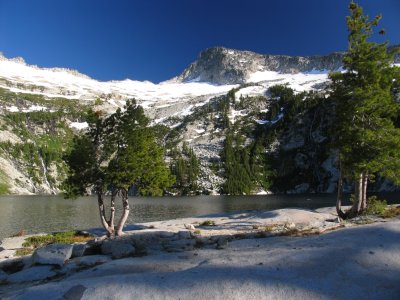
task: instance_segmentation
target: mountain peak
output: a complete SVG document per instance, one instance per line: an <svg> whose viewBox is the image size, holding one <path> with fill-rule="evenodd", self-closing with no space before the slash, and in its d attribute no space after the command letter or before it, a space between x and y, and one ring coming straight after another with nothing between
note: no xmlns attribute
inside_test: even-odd
<svg viewBox="0 0 400 300"><path fill-rule="evenodd" d="M265 55L249 51L238 50L221 47L214 47L203 50L199 55L196 61L194 62L175 79L181 82L190 82L194 81L201 82L207 82L219 85L228 84L238 84L245 83L253 73L260 71L272 71L289 74L318 70L331 71L339 69L342 64L343 53L334 53L323 56L309 56Z"/></svg>

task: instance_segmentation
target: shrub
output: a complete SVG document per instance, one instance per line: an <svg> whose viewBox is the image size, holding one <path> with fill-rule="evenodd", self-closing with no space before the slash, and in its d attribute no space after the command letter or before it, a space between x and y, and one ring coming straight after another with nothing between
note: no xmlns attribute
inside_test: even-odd
<svg viewBox="0 0 400 300"><path fill-rule="evenodd" d="M383 215L386 209L387 205L387 204L386 200L379 200L376 196L372 196L368 198L367 205L366 214L371 215Z"/></svg>
<svg viewBox="0 0 400 300"><path fill-rule="evenodd" d="M216 225L215 222L216 221L210 220L205 220L204 222L200 223L200 226L214 226Z"/></svg>
<svg viewBox="0 0 400 300"><path fill-rule="evenodd" d="M78 231L66 231L68 232L63 232L51 234L28 237L22 246L25 247L29 247L38 248L49 244L58 243L72 244L74 243L86 241L93 238L85 234L82 234Z"/></svg>
<svg viewBox="0 0 400 300"><path fill-rule="evenodd" d="M381 216L384 218L393 218L400 215L400 206L394 207L396 206L391 206L385 210Z"/></svg>

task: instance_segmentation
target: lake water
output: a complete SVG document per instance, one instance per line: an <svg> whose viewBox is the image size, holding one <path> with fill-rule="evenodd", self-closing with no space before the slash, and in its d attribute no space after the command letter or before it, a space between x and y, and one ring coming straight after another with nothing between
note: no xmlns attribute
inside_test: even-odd
<svg viewBox="0 0 400 300"><path fill-rule="evenodd" d="M335 195L323 195L309 194L307 195L274 195L252 196L205 196L183 197L156 197L152 198L140 197L131 197L129 201L131 209L127 224L197 216L215 213L240 211L245 210L270 210L291 207L297 207L313 209L335 205ZM83 197L75 200L65 199L59 196L1 196L0 201L0 240L22 230L28 233L51 232L78 229L99 228L100 222L96 197ZM118 217L119 209L121 205L119 198L116 203Z"/></svg>

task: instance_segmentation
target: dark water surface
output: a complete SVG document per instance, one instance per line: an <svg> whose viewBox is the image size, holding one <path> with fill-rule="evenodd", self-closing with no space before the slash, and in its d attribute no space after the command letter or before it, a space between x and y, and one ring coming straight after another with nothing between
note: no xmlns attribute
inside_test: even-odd
<svg viewBox="0 0 400 300"><path fill-rule="evenodd" d="M270 210L282 208L295 207L312 209L335 205L335 195L328 195L308 194L306 195L274 195L252 196L206 196L184 197L156 197L152 198L140 197L133 197L129 199L131 209L127 224L197 216L215 213L240 211L245 210ZM24 229L28 233L32 233L62 231L74 229L84 229L100 227L97 201L95 197L85 197L74 200L63 198L59 196L1 196L0 201L0 240ZM121 203L117 199L117 218Z"/></svg>

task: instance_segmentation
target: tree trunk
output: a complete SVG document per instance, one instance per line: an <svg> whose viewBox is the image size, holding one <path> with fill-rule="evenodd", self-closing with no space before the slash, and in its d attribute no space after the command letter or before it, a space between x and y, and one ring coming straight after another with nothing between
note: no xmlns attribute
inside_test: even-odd
<svg viewBox="0 0 400 300"><path fill-rule="evenodd" d="M111 236L113 233L113 231L111 231L110 227L107 221L106 222L105 209L103 195L103 193L102 192L98 192L98 203L100 216L101 222L103 226L107 232L107 236Z"/></svg>
<svg viewBox="0 0 400 300"><path fill-rule="evenodd" d="M367 207L367 192L368 176L368 172L363 172L363 179L362 188L363 190L362 195L361 212L363 212Z"/></svg>
<svg viewBox="0 0 400 300"><path fill-rule="evenodd" d="M341 220L346 219L346 215L341 209L342 198L343 192L343 178L341 166L341 162L339 162L339 176L337 189L337 194L336 209L338 216Z"/></svg>
<svg viewBox="0 0 400 300"><path fill-rule="evenodd" d="M352 207L348 213L347 212L348 217L354 217L359 215L361 211L362 200L363 196L363 181L364 183L363 177L363 173L361 173L357 179L355 185L354 202L352 206Z"/></svg>
<svg viewBox="0 0 400 300"><path fill-rule="evenodd" d="M128 193L128 191L124 189L121 189L120 192L122 200L123 208L123 212L121 217L117 226L117 231L116 235L118 236L122 236L123 234L123 227L128 217L129 213Z"/></svg>
<svg viewBox="0 0 400 300"><path fill-rule="evenodd" d="M115 232L114 224L115 210L115 198L117 194L117 190L113 190L111 195L110 208L110 219L108 223L110 227L110 231L113 235Z"/></svg>

